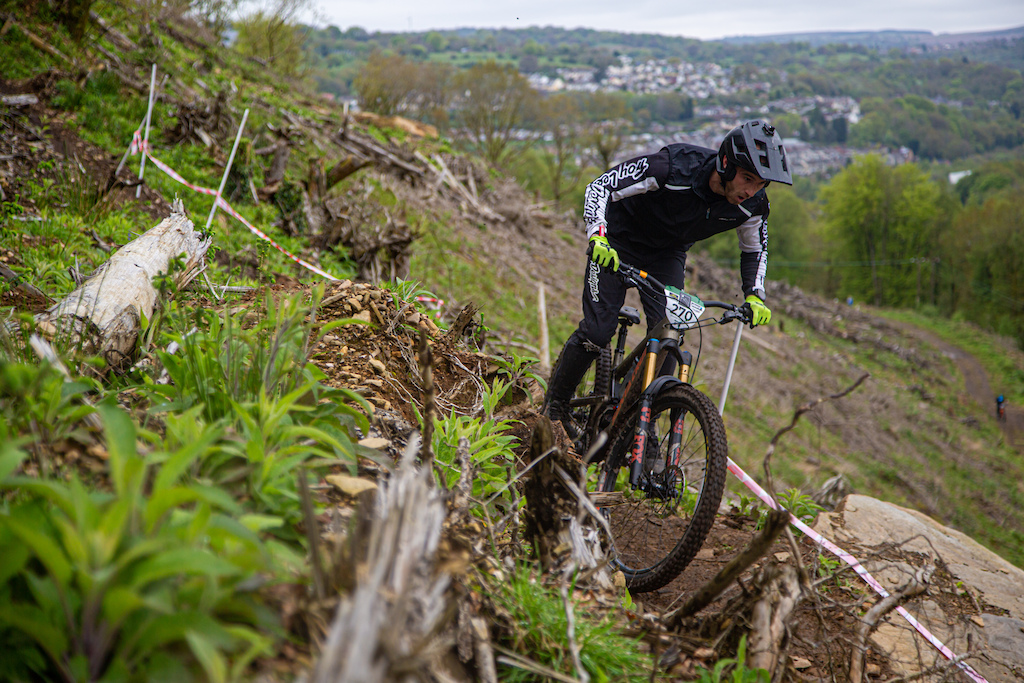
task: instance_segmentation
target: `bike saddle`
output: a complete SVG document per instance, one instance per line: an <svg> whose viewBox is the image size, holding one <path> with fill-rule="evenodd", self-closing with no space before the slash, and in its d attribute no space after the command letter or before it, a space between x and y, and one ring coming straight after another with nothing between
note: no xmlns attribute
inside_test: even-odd
<svg viewBox="0 0 1024 683"><path fill-rule="evenodd" d="M618 316L620 322L625 322L629 325L640 324L640 314L636 308L628 306L623 306L620 310Z"/></svg>

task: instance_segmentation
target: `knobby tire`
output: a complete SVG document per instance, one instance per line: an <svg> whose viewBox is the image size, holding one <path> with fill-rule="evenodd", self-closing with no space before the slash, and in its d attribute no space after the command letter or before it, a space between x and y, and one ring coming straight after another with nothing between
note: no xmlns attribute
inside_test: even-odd
<svg viewBox="0 0 1024 683"><path fill-rule="evenodd" d="M580 398L586 398L594 396L607 396L610 389L612 370L612 350L607 346L600 350L600 354L593 365L593 374L585 377L580 383L576 390L575 397ZM593 435L590 431L593 406L580 406L571 411L570 418L581 437L575 444L578 453L582 456L586 453Z"/></svg>
<svg viewBox="0 0 1024 683"><path fill-rule="evenodd" d="M633 593L648 592L662 587L675 579L696 556L711 529L724 491L727 468L728 449L724 424L716 408L705 394L686 384L664 388L654 399L651 414L652 433L648 438L643 459L646 485L632 491L628 480L629 458L640 417L639 402L626 414L623 428L614 437L598 480L598 490L609 493L620 492L602 509L611 527L614 562L625 575L627 585ZM680 414L684 418L679 468L666 467L669 426Z"/></svg>

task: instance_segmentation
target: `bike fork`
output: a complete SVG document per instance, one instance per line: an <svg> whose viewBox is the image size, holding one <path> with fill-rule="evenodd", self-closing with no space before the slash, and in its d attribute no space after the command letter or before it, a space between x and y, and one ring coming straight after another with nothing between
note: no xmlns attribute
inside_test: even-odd
<svg viewBox="0 0 1024 683"><path fill-rule="evenodd" d="M630 484L634 489L639 485L642 472L643 461L651 418L651 409L653 402L653 396L645 396L642 400L640 414L640 418L630 459Z"/></svg>
<svg viewBox="0 0 1024 683"><path fill-rule="evenodd" d="M630 485L635 488L639 485L642 472L643 460L649 432L654 395L645 395L641 402L640 419L630 459ZM672 430L669 436L668 455L665 465L677 467L681 448L685 414L680 414L673 422ZM645 360L644 383L645 389L653 380L655 363L660 346L655 341ZM687 382L692 362L692 355L687 351L683 351L678 375L682 381Z"/></svg>
<svg viewBox="0 0 1024 683"><path fill-rule="evenodd" d="M679 415L673 416L672 425L672 429L669 442L667 462L674 468L680 467L680 460L681 446L685 429L685 421L686 413L682 411ZM688 351L683 351L682 354L683 361L680 365L679 372L679 377L682 382L687 383L689 379L689 374L692 362L692 354Z"/></svg>

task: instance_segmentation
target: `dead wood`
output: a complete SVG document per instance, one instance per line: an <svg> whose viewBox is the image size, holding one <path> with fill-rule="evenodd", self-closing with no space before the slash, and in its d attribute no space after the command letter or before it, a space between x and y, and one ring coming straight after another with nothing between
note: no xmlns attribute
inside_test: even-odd
<svg viewBox="0 0 1024 683"><path fill-rule="evenodd" d="M90 10L89 15L90 20L97 25L106 37L120 49L127 52L136 52L141 48L124 34L111 26L93 10Z"/></svg>
<svg viewBox="0 0 1024 683"><path fill-rule="evenodd" d="M464 336L474 323L474 319L478 310L476 304L469 302L461 311L445 335L444 340L449 345L456 343L462 336Z"/></svg>
<svg viewBox="0 0 1024 683"><path fill-rule="evenodd" d="M279 189L284 178L291 149L290 140L283 137L276 140L274 144L267 148L254 150L254 154L259 155L273 154L270 167L264 177L264 186L257 189L257 194L260 199L265 201L272 197Z"/></svg>
<svg viewBox="0 0 1024 683"><path fill-rule="evenodd" d="M349 154L334 164L326 173L326 189L329 189L344 179L371 163L370 159L358 154Z"/></svg>
<svg viewBox="0 0 1024 683"><path fill-rule="evenodd" d="M425 332L420 330L418 346L418 358L422 389L423 413L423 422L424 426L423 433L424 444L421 457L423 461L428 467L433 467L433 456L432 443L434 427L434 421L437 415L436 396L433 378L433 369L434 365L433 354Z"/></svg>
<svg viewBox="0 0 1024 683"><path fill-rule="evenodd" d="M466 204L476 211L481 217L498 222L505 222L505 217L486 206L479 201L475 191L471 192L461 183L449 169L440 155L433 155L433 163L417 151L414 156L421 161L425 167L436 175L441 183L445 184L454 191L456 199Z"/></svg>
<svg viewBox="0 0 1024 683"><path fill-rule="evenodd" d="M927 581L935 567L929 567L920 572L897 591L884 598L872 607L868 611L860 620L855 630L851 655L849 680L853 683L861 683L864 677L864 666L868 636L876 627L881 618L910 598L923 593L927 588Z"/></svg>
<svg viewBox="0 0 1024 683"><path fill-rule="evenodd" d="M451 616L446 594L449 583L449 576L434 565L446 512L443 496L432 484L432 470L416 464L419 438L414 436L410 441L396 472L378 488L375 514L364 556L357 558L356 585L351 594L342 597L312 679L316 683L359 681L363 683L406 679L410 674L426 674L448 649L448 641L440 636Z"/></svg>
<svg viewBox="0 0 1024 683"><path fill-rule="evenodd" d="M101 70L105 69L117 76L121 83L141 94L148 96L149 90L149 82L137 79L127 72L123 61L114 53L97 43L94 47L102 54L106 57L109 63L108 65L101 65ZM158 101L165 99L160 93L156 93L154 99Z"/></svg>
<svg viewBox="0 0 1024 683"><path fill-rule="evenodd" d="M438 137L438 129L432 125L398 116L384 116L371 112L349 112L348 116L360 123L373 125L378 128L389 128L403 131L416 136L434 138Z"/></svg>
<svg viewBox="0 0 1024 683"><path fill-rule="evenodd" d="M571 546L562 540L563 532L567 527L569 519L575 518L577 506L575 499L564 486L555 469L556 460L561 460L566 467L573 468L564 451L556 448L550 419L542 417L536 424L532 434L528 458L530 462L543 458L525 479L523 488L526 501L524 537L527 543L535 547L542 567L547 571L560 566Z"/></svg>
<svg viewBox="0 0 1024 683"><path fill-rule="evenodd" d="M581 569L580 582L597 584L604 588L611 588L613 584L609 573L598 527L591 520L600 518L600 514L591 504L584 513L580 512L580 501L586 499L586 494L566 472L579 470L580 462L556 445L551 421L546 417L540 417L534 428L529 451L530 471L523 481L523 490L526 503L524 514L524 540L535 548L542 567L549 573L570 575Z"/></svg>
<svg viewBox="0 0 1024 683"><path fill-rule="evenodd" d="M211 45L198 38L199 33L195 31L191 33L179 29L171 22L162 18L157 22L163 30L172 38L176 41L198 49L202 51L204 58L212 60L221 66L226 65L219 53L215 50L211 49ZM189 28L199 28L197 24Z"/></svg>
<svg viewBox="0 0 1024 683"><path fill-rule="evenodd" d="M238 127L228 101L228 90L222 89L214 98L205 101L181 103L175 114L175 127L164 134L170 144L200 143L209 148L219 149L222 141L230 138Z"/></svg>
<svg viewBox="0 0 1024 683"><path fill-rule="evenodd" d="M475 656L478 674L482 683L498 683L494 653L486 620L480 617L474 617L471 621L473 635Z"/></svg>
<svg viewBox="0 0 1024 683"><path fill-rule="evenodd" d="M38 97L33 94L13 94L11 95L0 95L0 104L7 106L16 107L33 105L38 103Z"/></svg>
<svg viewBox="0 0 1024 683"><path fill-rule="evenodd" d="M17 28L34 46L56 58L69 64L75 64L74 60L65 55L58 49L27 29L8 14L5 18L5 23L4 27L5 31L10 27Z"/></svg>
<svg viewBox="0 0 1024 683"><path fill-rule="evenodd" d="M29 283L22 280L21 276L14 272L4 264L0 264L0 275L6 279L14 286L28 296L39 299L48 303L54 302L48 295Z"/></svg>
<svg viewBox="0 0 1024 683"><path fill-rule="evenodd" d="M415 177L420 177L424 176L424 170L409 160L401 158L402 152L397 149L386 149L371 138L359 134L346 127L339 130L337 137L339 143L347 143L350 150L352 145L364 156L373 158L376 165L391 165Z"/></svg>
<svg viewBox="0 0 1024 683"><path fill-rule="evenodd" d="M779 565L771 562L754 581L760 594L750 610L750 633L747 665L754 669L765 669L773 673L781 661L788 632L787 621L803 597L803 592L797 570L791 565Z"/></svg>
<svg viewBox="0 0 1024 683"><path fill-rule="evenodd" d="M87 353L101 355L116 373L129 368L134 355L142 317L151 318L159 294L152 281L158 274L170 272L170 260L183 256L183 269L171 275L177 288L185 287L200 271L206 253L213 240L198 232L185 214L182 202L177 199L172 206L171 215L139 237L119 250L77 289L48 310L35 317L38 331L49 339L58 338Z"/></svg>
<svg viewBox="0 0 1024 683"><path fill-rule="evenodd" d="M679 629L685 619L695 614L718 598L738 577L759 559L765 555L773 543L786 528L789 522L790 514L784 510L776 509L769 512L765 526L759 534L753 538L748 546L721 569L712 579L690 596L682 606L666 615L663 620L669 630Z"/></svg>

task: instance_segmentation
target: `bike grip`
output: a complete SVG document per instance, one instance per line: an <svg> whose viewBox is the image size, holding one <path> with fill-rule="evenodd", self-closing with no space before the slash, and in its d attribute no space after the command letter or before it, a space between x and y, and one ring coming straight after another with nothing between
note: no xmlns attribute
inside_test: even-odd
<svg viewBox="0 0 1024 683"><path fill-rule="evenodd" d="M743 316L742 322L747 323L753 330L753 315L752 308L750 303L744 303L739 307L739 311Z"/></svg>

